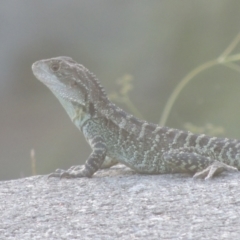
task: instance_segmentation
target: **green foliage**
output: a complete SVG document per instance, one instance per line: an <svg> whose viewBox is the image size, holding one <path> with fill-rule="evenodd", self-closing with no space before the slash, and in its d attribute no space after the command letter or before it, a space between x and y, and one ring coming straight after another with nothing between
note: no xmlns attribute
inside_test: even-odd
<svg viewBox="0 0 240 240"><path fill-rule="evenodd" d="M169 116L171 110L177 98L186 85L190 83L190 81L194 79L197 75L210 68L217 65L222 65L232 69L240 73L240 66L233 62L239 61L240 59L240 54L230 55L239 43L240 41L240 32L237 36L230 44L220 56L216 59L206 62L199 66L194 69L183 78L176 87L173 91L168 100L164 108L161 118L159 122L159 125L164 126L166 123Z"/></svg>
<svg viewBox="0 0 240 240"><path fill-rule="evenodd" d="M234 62L240 61L240 53L236 54L231 54L236 47L240 42L240 32L237 36L229 45L218 58L204 63L194 69L185 76L179 83L173 91L170 96L165 106L161 117L158 125L164 126L168 119L170 113L176 100L184 88L198 75L204 71L217 65L222 65L240 73L240 66ZM139 110L135 107L133 103L130 99L128 94L133 88L132 82L134 77L130 75L125 75L118 79L117 83L120 87L119 91L114 92L109 96L111 100L126 104L126 105L134 115L142 119L143 117ZM217 127L211 124L206 124L206 126L199 127L195 126L191 123L186 123L184 127L189 130L195 133L205 133L209 135L215 135L215 136L224 134L224 129L221 127Z"/></svg>

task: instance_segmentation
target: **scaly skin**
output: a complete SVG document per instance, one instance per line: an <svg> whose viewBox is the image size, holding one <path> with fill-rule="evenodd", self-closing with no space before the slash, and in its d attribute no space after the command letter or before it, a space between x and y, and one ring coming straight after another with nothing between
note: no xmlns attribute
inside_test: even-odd
<svg viewBox="0 0 240 240"><path fill-rule="evenodd" d="M103 88L93 74L88 71L84 66L79 64L69 57L58 57L39 61L33 64L32 69L35 76L48 87L59 100L75 125L81 130L92 149L92 151L84 166L76 166L66 170L57 170L48 176L53 177L64 177L68 178L81 177L91 177L100 167L107 167L119 162L123 163L138 172L146 174L155 174L185 172L195 174L194 177L202 177L208 179L225 170L230 171L237 171L240 167L240 141L233 139L210 137L203 134L199 135L184 131L160 126L140 120L127 113L112 103L108 98Z"/></svg>

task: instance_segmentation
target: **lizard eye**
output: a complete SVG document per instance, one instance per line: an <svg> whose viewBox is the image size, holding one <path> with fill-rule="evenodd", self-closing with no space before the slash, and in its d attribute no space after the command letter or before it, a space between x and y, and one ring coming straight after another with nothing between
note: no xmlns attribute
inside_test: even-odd
<svg viewBox="0 0 240 240"><path fill-rule="evenodd" d="M54 72L58 71L60 67L60 64L55 62L56 63L53 63L50 65L50 69Z"/></svg>

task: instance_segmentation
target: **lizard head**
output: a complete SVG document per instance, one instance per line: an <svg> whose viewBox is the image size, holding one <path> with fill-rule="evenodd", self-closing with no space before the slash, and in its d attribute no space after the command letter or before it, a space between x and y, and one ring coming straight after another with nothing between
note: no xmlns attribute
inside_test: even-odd
<svg viewBox="0 0 240 240"><path fill-rule="evenodd" d="M33 73L35 77L47 86L59 100L62 100L74 103L77 103L85 106L87 100L90 96L89 95L91 89L89 85L91 84L89 81L87 74L89 71L83 66L77 63L69 57L55 57L57 58L46 59L35 62L32 66Z"/></svg>
<svg viewBox="0 0 240 240"><path fill-rule="evenodd" d="M58 99L65 109L73 121L77 120L83 121L89 117L96 113L96 109L101 108L101 105L104 105L108 100L107 96L104 90L94 75L86 68L83 65L79 64L69 57L55 57L57 58L46 59L35 62L32 66L33 73L37 79L44 83L53 93Z"/></svg>

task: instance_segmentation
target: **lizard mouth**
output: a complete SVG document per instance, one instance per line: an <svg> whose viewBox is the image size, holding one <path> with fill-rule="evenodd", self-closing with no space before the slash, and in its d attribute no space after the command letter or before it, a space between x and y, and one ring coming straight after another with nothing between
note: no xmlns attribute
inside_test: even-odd
<svg viewBox="0 0 240 240"><path fill-rule="evenodd" d="M54 95L63 99L66 100L79 104L77 93L71 91L72 88L69 88L69 86L65 84L50 70L48 64L44 61L46 60L39 60L41 61L37 61L32 64L32 70L35 77L41 82L49 88L49 89Z"/></svg>
<svg viewBox="0 0 240 240"><path fill-rule="evenodd" d="M45 68L44 63L40 62L42 61L38 61L32 64L32 70L35 77L40 81L49 87L51 88L56 84L54 84L55 82L53 77L49 77L49 73Z"/></svg>

